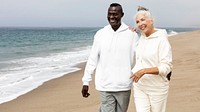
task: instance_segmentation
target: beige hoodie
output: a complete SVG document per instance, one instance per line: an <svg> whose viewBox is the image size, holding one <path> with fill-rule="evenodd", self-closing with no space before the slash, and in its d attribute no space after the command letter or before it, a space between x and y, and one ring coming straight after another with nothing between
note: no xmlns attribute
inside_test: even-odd
<svg viewBox="0 0 200 112"><path fill-rule="evenodd" d="M172 67L172 51L167 35L166 30L162 29L156 29L157 31L149 36L150 37L146 37L142 35L141 36L138 45L136 49L136 64L132 71L134 73L141 69L146 68L158 67L159 71L159 75L147 74L143 75L141 79L140 79L138 83L134 83L137 85L144 86L152 86L156 87L161 86L168 86L168 80L166 79L166 75L171 71Z"/></svg>

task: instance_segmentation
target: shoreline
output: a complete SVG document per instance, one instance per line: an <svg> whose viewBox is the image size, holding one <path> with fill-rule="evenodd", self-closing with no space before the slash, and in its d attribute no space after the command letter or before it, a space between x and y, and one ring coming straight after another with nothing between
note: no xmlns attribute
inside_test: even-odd
<svg viewBox="0 0 200 112"><path fill-rule="evenodd" d="M80 78L79 78L83 72L85 64L85 62L77 64L76 68L81 68L81 70L66 74L64 76L57 78L51 80L43 83L44 84L27 93L23 95L22 95L15 99L11 101L0 104L0 111L7 112L21 112L22 110L28 112L36 112L40 112L41 110L39 109L42 109L42 112L50 112L63 111L63 109L60 109L60 107L68 109L66 110L67 112L70 107L70 111L76 110L78 108L82 107L81 104L84 100L81 95L82 83ZM94 99L98 95L94 87L91 86L90 89L91 93L93 91L95 92L87 99ZM38 100L40 103L41 100L45 102L41 102L44 105L40 108L34 108L40 105L40 104L41 103L37 104ZM94 100L92 103L90 100L90 104L96 104L97 101L98 103L98 100ZM11 108L6 108L8 104ZM49 108L49 105L55 105L54 107L50 106ZM83 99L81 103L79 99ZM79 95L77 96L73 96L74 94ZM53 101L60 101L58 102L52 102ZM22 106L25 104L27 106ZM34 109L29 109L33 107ZM46 96L50 96L51 97L46 97ZM71 83L75 82L74 83L74 84ZM56 87L60 86L59 87L59 88ZM47 102L50 101L52 101L51 102ZM77 103L76 104L76 105L73 104ZM23 108L18 108L21 107Z"/></svg>
<svg viewBox="0 0 200 112"><path fill-rule="evenodd" d="M45 82L46 82L55 78L61 77L64 75L62 74L67 74L77 70L75 65L79 63L83 62L83 59L82 61L77 63L75 58L67 60L69 59L67 58L63 64L60 63L64 62L61 59L68 56L68 55L69 54L61 56L57 55L51 55L55 57L47 56L50 58L46 58L46 56L39 57L34 58L34 57L18 59L15 60L15 63L11 63L11 61L5 64L0 62L0 66L7 68L4 66L8 66L8 71L3 69L2 75L4 75L1 79L1 85L0 104L10 101L11 101L22 95L27 93L40 86ZM62 66L67 66L64 64L69 63L67 62L73 63L69 65L69 68L63 67L62 69ZM40 63L43 59L46 60L45 63L48 63L44 65ZM17 65L22 63L21 62L25 63L21 66ZM169 29L168 33L171 34L170 32L175 32L170 30ZM56 59L55 61L48 61L49 60L53 60ZM16 78L15 74L19 74ZM46 78L41 77L42 74ZM31 68L32 65L35 69ZM76 55L75 51L73 55ZM40 60L36 59L40 57ZM57 59L62 61L56 61ZM26 64L28 64L29 67L28 68ZM47 68L50 70L45 70ZM59 73L54 73L54 72L58 72ZM9 71L11 75L9 75ZM61 54L59 55L62 55L62 51Z"/></svg>
<svg viewBox="0 0 200 112"><path fill-rule="evenodd" d="M16 99L21 96L26 94L36 89L41 86L45 83L52 80L62 77L65 75L67 75L71 73L73 73L80 70L83 65L81 64L86 63L86 61L83 61L76 63L70 65L72 66L68 66L66 69L70 70L69 71L60 75L56 75L56 77L48 79L48 80L43 82L40 84L35 85L35 86L30 89L30 88L25 89L27 90L22 91L18 94L16 95L12 95L6 99L2 99L2 101L0 98L0 105L4 103L6 103ZM32 83L34 82L32 81L31 81ZM21 89L20 87L19 90ZM12 91L11 89L10 91Z"/></svg>
<svg viewBox="0 0 200 112"><path fill-rule="evenodd" d="M81 94L82 84L81 77L82 79L83 71L85 66L85 62L84 62L74 66L82 69L65 75L61 77L47 81L37 88L11 101L0 104L0 111L5 112L79 112L77 111L86 112L96 112L99 108L99 96L98 92L95 88L94 83L94 76L89 89L90 93L91 94L89 98L83 98ZM167 105L167 112L195 112L199 111L200 107L199 108L200 100L200 87L199 89L200 81L199 83L200 77L198 75L200 71L200 54L199 50L200 46L199 44L200 40L200 30L194 31L185 33L181 33L173 36L170 36L169 40L172 46L173 54L173 71L170 83L170 87L168 100ZM131 98L128 110L128 112L134 112L135 110L133 99L133 92L132 90Z"/></svg>

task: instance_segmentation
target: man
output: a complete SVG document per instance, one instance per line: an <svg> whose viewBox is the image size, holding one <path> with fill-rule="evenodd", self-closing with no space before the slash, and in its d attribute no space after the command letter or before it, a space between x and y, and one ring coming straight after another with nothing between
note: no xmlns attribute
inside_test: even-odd
<svg viewBox="0 0 200 112"><path fill-rule="evenodd" d="M101 103L100 108L100 112L126 112L129 104L130 95L131 91L132 84L132 80L130 80L131 70L133 66L134 60L134 52L136 44L138 37L136 33L131 31L128 26L124 24L121 20L124 15L123 10L120 4L116 3L112 3L108 9L107 17L109 24L100 30L95 34L94 41L92 48L91 53L87 62L83 78L82 79L83 82L82 95L87 98L90 94L88 93L89 89L89 83L92 79L91 75L93 74L96 68L96 72L95 81L96 88L100 93L100 97Z"/></svg>

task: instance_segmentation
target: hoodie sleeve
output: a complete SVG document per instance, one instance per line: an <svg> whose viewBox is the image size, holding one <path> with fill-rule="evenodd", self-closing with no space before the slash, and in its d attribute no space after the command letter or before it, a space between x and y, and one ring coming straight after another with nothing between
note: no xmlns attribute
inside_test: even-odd
<svg viewBox="0 0 200 112"><path fill-rule="evenodd" d="M159 62L160 62L158 67L159 71L159 74L162 76L166 77L166 76L172 69L172 51L171 46L168 40L168 37L164 36L161 38L161 40L159 46L159 54L158 52L159 58Z"/></svg>
<svg viewBox="0 0 200 112"><path fill-rule="evenodd" d="M134 52L133 57L133 63L132 72L133 70L134 65L135 67L136 61L136 49L138 45L139 39L139 37L137 33L135 32L134 31L133 38L134 36L133 47L133 54Z"/></svg>
<svg viewBox="0 0 200 112"><path fill-rule="evenodd" d="M83 78L82 79L83 85L89 85L89 83L92 79L92 75L94 72L94 71L96 68L98 62L99 56L99 50L100 52L99 47L98 32L97 33L94 37L94 41L92 47L89 58L88 59L85 69Z"/></svg>

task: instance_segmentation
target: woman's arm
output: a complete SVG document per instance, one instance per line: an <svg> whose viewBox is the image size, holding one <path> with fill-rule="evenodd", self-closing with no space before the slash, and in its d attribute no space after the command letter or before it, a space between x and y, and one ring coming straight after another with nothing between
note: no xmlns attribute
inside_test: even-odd
<svg viewBox="0 0 200 112"><path fill-rule="evenodd" d="M151 74L158 75L159 73L159 71L157 67L154 67L150 68L144 68L140 70L133 74L130 78L134 79L132 80L137 83L140 78L144 75L147 74Z"/></svg>

